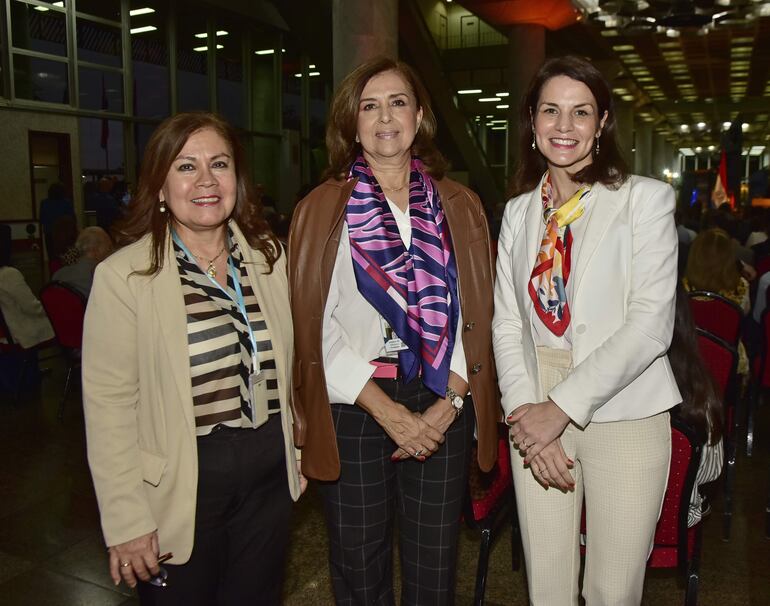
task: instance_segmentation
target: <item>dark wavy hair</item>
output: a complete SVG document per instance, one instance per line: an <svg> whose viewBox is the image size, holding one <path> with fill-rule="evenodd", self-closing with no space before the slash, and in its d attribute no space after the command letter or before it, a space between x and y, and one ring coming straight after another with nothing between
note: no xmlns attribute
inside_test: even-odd
<svg viewBox="0 0 770 606"><path fill-rule="evenodd" d="M236 175L236 202L231 216L243 233L249 244L264 255L271 271L281 252L281 247L263 218L261 200L256 194L246 172L244 152L236 131L230 124L217 115L207 112L183 112L163 121L153 133L145 149L137 188L124 219L114 227L113 232L116 243L120 246L125 246L151 233L152 241L151 263L148 269L138 273L146 275L156 275L163 266L170 223L173 217L171 212L160 213L159 194L166 180L169 169L191 135L203 129L212 129L224 139L230 148Z"/></svg>
<svg viewBox="0 0 770 606"><path fill-rule="evenodd" d="M687 294L681 284L677 288L674 330L668 356L683 401L673 410L677 415L695 430L701 443L717 444L723 433L723 407L713 379L702 358L698 346L697 336Z"/></svg>
<svg viewBox="0 0 770 606"><path fill-rule="evenodd" d="M372 77L388 71L395 71L405 80L415 97L417 107L422 109L423 116L412 146L412 154L421 158L429 174L438 179L442 178L447 168L447 162L435 146L433 141L437 128L436 119L431 107L428 92L411 67L406 63L385 57L377 57L362 64L345 77L339 86L332 101L326 132L326 143L329 159L329 166L324 174L324 178L346 178L351 166L361 151L361 145L355 141L360 98L364 88Z"/></svg>
<svg viewBox="0 0 770 606"><path fill-rule="evenodd" d="M593 184L598 182L615 188L624 182L628 174L628 168L619 149L616 132L616 119L610 86L597 68L585 59L574 56L564 56L547 60L533 78L520 104L519 113L519 162L510 187L510 195L516 195L533 190L539 182L547 168L546 160L539 150L532 150L532 120L536 112L542 89L547 81L556 76L565 76L583 83L590 89L597 103L597 117L598 121L607 111L607 119L602 130L599 153L592 149L592 163L571 176L575 182Z"/></svg>

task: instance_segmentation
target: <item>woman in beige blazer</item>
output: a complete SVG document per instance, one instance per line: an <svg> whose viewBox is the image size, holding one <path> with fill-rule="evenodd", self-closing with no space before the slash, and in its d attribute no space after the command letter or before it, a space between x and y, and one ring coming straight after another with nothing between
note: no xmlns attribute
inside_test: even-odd
<svg viewBox="0 0 770 606"><path fill-rule="evenodd" d="M627 173L617 147L611 89L598 70L582 58L565 57L549 60L534 77L520 112L520 162L515 185L518 193L506 206L499 242L493 340L503 407L517 451L513 456L513 473L527 567L530 604L578 605L579 543L581 512L585 496L587 537L583 595L587 604L632 605L641 601L645 568L666 484L670 457L670 425L667 411L681 400L666 354L673 329L677 262L677 237L673 218L675 198L670 185Z"/></svg>
<svg viewBox="0 0 770 606"><path fill-rule="evenodd" d="M137 585L141 604L279 604L291 500L297 500L303 488L292 440L293 417L288 407L292 336L284 253L269 230L245 176L242 151L233 128L210 113L186 113L170 118L158 127L147 145L137 194L116 236L126 246L98 266L86 316L83 352L83 385L89 462L98 499L113 581ZM160 553L171 552L165 567L159 567Z"/></svg>

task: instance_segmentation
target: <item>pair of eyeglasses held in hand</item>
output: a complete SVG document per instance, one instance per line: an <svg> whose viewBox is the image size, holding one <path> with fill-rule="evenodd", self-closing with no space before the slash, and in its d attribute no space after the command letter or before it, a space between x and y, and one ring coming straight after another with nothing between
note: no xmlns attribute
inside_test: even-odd
<svg viewBox="0 0 770 606"><path fill-rule="evenodd" d="M168 571L163 566L159 566L159 573L151 578L148 582L152 585L159 587L165 587L168 585L167 581L168 575ZM158 557L158 563L159 565L165 562L173 557L173 553L169 552Z"/></svg>

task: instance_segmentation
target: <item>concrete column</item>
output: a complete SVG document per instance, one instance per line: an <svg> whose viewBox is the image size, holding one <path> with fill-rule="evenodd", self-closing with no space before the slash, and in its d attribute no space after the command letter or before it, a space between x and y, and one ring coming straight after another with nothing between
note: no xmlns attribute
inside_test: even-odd
<svg viewBox="0 0 770 606"><path fill-rule="evenodd" d="M651 174L654 178L661 179L663 171L666 167L673 172L680 172L677 160L677 154L675 154L672 146L665 140L664 136L658 133L653 133L652 138L652 151Z"/></svg>
<svg viewBox="0 0 770 606"><path fill-rule="evenodd" d="M653 152L652 147L652 129L651 124L640 120L636 120L635 127L635 135L632 170L636 174L644 176L652 176L653 169L652 164L652 156Z"/></svg>
<svg viewBox="0 0 770 606"><path fill-rule="evenodd" d="M344 77L359 65L375 56L382 55L394 58L398 58L398 0L333 0L332 9L333 37L333 75L335 88Z"/></svg>
<svg viewBox="0 0 770 606"><path fill-rule="evenodd" d="M545 60L545 27L537 25L514 25L509 30L509 64L508 85L510 95L507 100L509 105L508 116L508 149L507 153L509 173L513 174L518 163L519 149L519 125L518 118L520 105L532 78L542 65Z"/></svg>
<svg viewBox="0 0 770 606"><path fill-rule="evenodd" d="M616 128L619 148L622 155L630 167L634 167L632 147L633 149L634 127L633 106L629 103L620 102L615 103L616 121Z"/></svg>

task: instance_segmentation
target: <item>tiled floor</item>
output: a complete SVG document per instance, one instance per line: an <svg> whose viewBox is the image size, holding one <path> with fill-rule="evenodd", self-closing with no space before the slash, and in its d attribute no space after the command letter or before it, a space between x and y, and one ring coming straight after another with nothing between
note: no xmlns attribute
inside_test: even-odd
<svg viewBox="0 0 770 606"><path fill-rule="evenodd" d="M0 604L7 606L76 606L136 604L130 591L123 586L114 588L106 571L106 556L98 526L98 514L86 464L82 416L77 389L70 398L64 419L60 421L55 417L64 374L58 359L43 363L52 367L39 393L28 394L19 405L0 395ZM712 517L706 522L699 604L705 606L770 605L770 539L764 538L764 514L770 467L770 407L765 406L760 420L755 455L750 459L740 456L737 468L737 489L732 539L728 544L720 540L721 501L717 496ZM326 542L318 499L312 490L297 505L284 602L289 606L332 605L326 562ZM510 544L507 533L494 547L491 557L486 603L490 606L527 603L523 573L510 571ZM462 535L458 573L457 605L471 604L479 539L468 529ZM683 592L673 571L650 571L646 587L644 605L682 604Z"/></svg>

